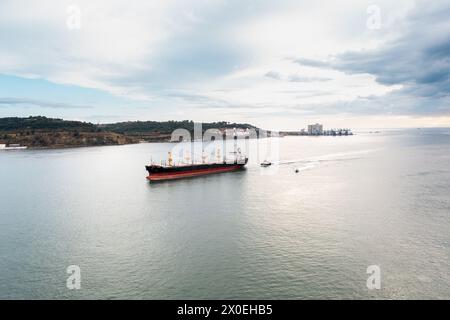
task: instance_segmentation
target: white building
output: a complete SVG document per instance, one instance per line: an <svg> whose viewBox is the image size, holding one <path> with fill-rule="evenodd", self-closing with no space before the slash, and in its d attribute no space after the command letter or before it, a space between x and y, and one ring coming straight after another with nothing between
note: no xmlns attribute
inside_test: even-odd
<svg viewBox="0 0 450 320"><path fill-rule="evenodd" d="M308 134L311 135L322 135L323 133L323 125L317 123L313 125L308 125Z"/></svg>

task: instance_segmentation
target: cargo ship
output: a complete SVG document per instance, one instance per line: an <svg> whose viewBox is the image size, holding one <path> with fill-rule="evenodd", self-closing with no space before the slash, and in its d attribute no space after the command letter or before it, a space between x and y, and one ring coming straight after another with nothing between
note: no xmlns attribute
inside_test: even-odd
<svg viewBox="0 0 450 320"><path fill-rule="evenodd" d="M148 172L147 179L151 181L160 181L194 177L218 173L230 172L240 170L244 168L248 161L248 158L242 156L238 152L233 162L222 161L214 163L205 163L205 161L197 164L193 163L187 164L173 165L172 154L169 151L168 161L168 165L151 164L145 167Z"/></svg>

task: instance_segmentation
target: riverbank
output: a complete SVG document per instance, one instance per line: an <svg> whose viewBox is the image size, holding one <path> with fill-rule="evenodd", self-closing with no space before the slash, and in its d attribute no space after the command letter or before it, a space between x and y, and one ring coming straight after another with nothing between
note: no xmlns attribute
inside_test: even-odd
<svg viewBox="0 0 450 320"><path fill-rule="evenodd" d="M17 118L19 117L0 118L0 144L10 145L11 144L19 144L22 146L26 146L31 149L52 149L93 146L101 146L135 144L141 142L170 142L172 133L175 129L186 129L193 137L194 125L194 121L167 121L163 122L151 121L135 121L105 124L94 124L86 122L49 118L38 116L39 117ZM216 128L220 130L235 128L239 130L254 129L259 129L249 124L241 124L225 122L216 122L212 123L202 123L202 127L203 131L212 128Z"/></svg>
<svg viewBox="0 0 450 320"><path fill-rule="evenodd" d="M5 132L0 132L0 139L2 143L7 145L18 144L22 146L26 146L30 149L54 149L80 147L122 145L133 144L141 142L169 142L171 135L163 133L135 134L123 134L111 132L100 132L66 131L64 130L50 131L41 130L37 131L25 131Z"/></svg>

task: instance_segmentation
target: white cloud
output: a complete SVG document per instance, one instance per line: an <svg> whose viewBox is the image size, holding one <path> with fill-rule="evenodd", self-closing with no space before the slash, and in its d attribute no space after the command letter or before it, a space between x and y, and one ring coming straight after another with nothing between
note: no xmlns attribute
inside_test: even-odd
<svg viewBox="0 0 450 320"><path fill-rule="evenodd" d="M0 72L25 76L40 77L57 83L70 84L104 90L120 96L124 92L143 91L135 96L141 98L150 95L138 84L129 85L125 83L117 85L114 80L125 76L131 76L136 73L151 70L151 56L168 37L170 30L170 19L166 16L173 4L169 1L159 2L150 1L136 2L110 1L78 1L76 5L81 9L81 29L71 29L67 27L66 21L69 17L66 9L71 5L75 5L70 1L45 1L36 2L24 1L3 1L0 5L0 56L7 57L9 61L0 63Z"/></svg>
<svg viewBox="0 0 450 320"><path fill-rule="evenodd" d="M369 30L366 26L367 8L373 1L342 1L238 1L212 0L180 1L174 0L158 1L82 0L44 1L5 0L0 3L0 73L45 79L55 83L68 84L105 91L117 96L137 100L148 101L149 105L171 106L172 115L192 111L192 117L198 115L205 116L206 109L213 118L218 112L240 114L251 113L264 116L269 113L328 114L352 111L342 105L350 106L355 101L393 95L402 88L402 84L378 82L373 74L366 73L348 74L343 70L305 66L294 62L295 58L324 59L351 51L359 51L383 48L389 40L401 37L406 23L405 18L416 2L409 0L391 1L381 0L376 3L381 9L381 30ZM66 27L68 5L78 5L81 10L81 28L73 30Z"/></svg>

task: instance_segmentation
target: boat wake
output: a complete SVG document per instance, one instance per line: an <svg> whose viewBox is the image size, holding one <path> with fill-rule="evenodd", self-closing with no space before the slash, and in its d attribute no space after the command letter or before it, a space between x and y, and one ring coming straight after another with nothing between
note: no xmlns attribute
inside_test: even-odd
<svg viewBox="0 0 450 320"><path fill-rule="evenodd" d="M318 156L311 157L298 159L284 160L277 162L278 165L286 165L299 164L300 166L295 169L299 171L303 171L311 169L316 167L322 163L327 162L332 162L347 161L361 159L365 155L377 150L379 149L369 149L363 150L349 152L335 153Z"/></svg>

